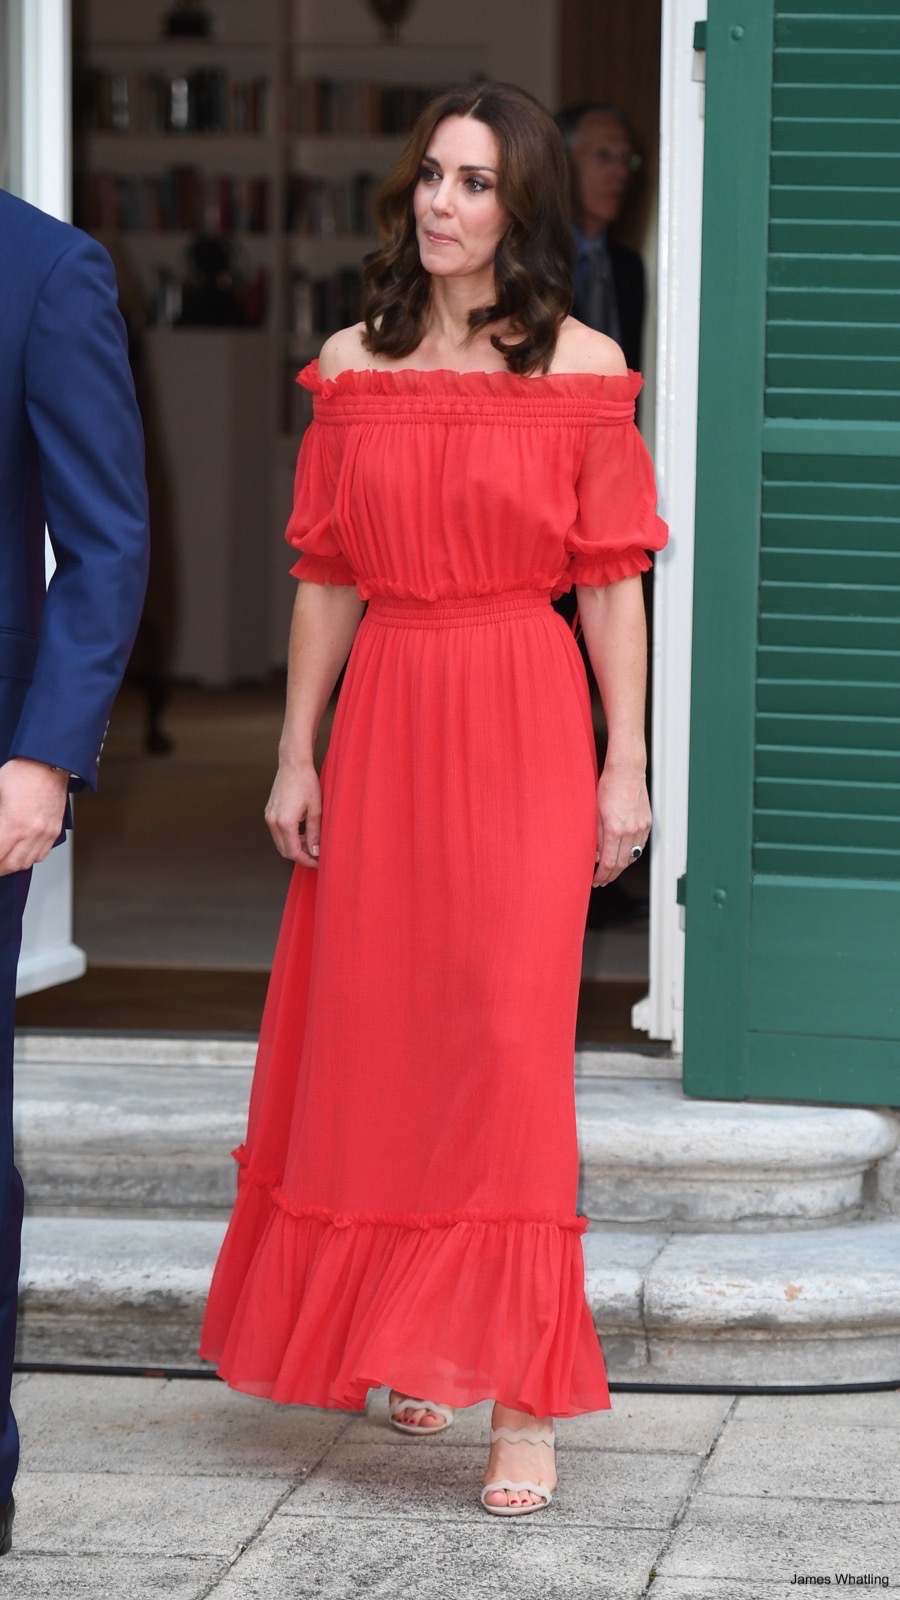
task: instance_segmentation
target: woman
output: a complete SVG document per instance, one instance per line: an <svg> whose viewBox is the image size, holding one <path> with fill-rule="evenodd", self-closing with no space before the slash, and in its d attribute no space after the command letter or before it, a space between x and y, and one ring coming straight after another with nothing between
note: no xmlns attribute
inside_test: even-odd
<svg viewBox="0 0 900 1600"><path fill-rule="evenodd" d="M650 827L643 728L646 646L639 574L665 540L649 459L632 419L641 377L628 371L616 344L572 320L564 149L551 119L529 95L507 84L449 90L427 108L379 199L384 248L368 263L366 321L332 336L298 380L315 394L315 419L302 441L289 539L300 551L284 731L267 820L281 854L296 863L264 1015L237 1204L214 1277L201 1351L231 1386L271 1399L363 1411L369 1387L389 1383L391 1422L419 1438L450 1425L454 1407L495 1399L482 1503L492 1514L517 1515L549 1505L555 1484L552 1418L609 1407L604 1363L585 1298L572 1057L583 934L590 884L610 884L643 849ZM574 637L548 602L574 584L609 726L609 752L599 782L586 675ZM312 762L315 731L344 661L347 665L320 782Z"/></svg>

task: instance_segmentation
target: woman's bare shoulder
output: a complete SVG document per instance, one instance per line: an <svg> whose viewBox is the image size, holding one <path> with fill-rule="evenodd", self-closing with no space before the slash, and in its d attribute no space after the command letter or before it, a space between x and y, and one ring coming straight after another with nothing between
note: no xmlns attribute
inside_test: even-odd
<svg viewBox="0 0 900 1600"><path fill-rule="evenodd" d="M599 375L625 375L628 371L627 363L621 348L612 338L589 327L570 316L564 320L559 333L551 371L561 373L589 373Z"/></svg>
<svg viewBox="0 0 900 1600"><path fill-rule="evenodd" d="M360 322L336 332L328 337L323 344L318 358L320 376L326 379L333 379L343 370L363 368L371 363L371 357L362 344L362 336L365 332L365 322Z"/></svg>

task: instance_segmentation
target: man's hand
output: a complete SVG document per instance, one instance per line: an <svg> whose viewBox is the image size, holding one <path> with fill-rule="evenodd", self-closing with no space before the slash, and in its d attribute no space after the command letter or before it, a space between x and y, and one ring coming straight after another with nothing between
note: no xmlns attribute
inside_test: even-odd
<svg viewBox="0 0 900 1600"><path fill-rule="evenodd" d="M0 767L0 876L26 870L47 856L61 833L68 789L69 775L42 763L22 758L13 758Z"/></svg>

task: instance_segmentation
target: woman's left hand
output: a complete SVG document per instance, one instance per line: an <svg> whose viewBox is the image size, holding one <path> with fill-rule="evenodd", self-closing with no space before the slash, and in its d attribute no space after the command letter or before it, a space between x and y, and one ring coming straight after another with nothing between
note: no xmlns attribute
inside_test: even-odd
<svg viewBox="0 0 900 1600"><path fill-rule="evenodd" d="M595 870L592 879L592 887L609 885L626 867L632 865L631 849L636 846L645 847L652 824L650 803L644 774L604 769L597 790L598 816L598 845Z"/></svg>

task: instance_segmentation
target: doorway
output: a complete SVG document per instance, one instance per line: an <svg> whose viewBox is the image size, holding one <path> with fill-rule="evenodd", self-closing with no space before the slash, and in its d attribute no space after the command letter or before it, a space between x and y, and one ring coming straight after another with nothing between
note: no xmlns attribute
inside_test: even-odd
<svg viewBox="0 0 900 1600"><path fill-rule="evenodd" d="M161 29L158 1L75 0L77 218L114 251L122 282L150 309L143 332L150 452L155 452L158 610L118 702L103 758L100 796L81 804L76 852L75 937L87 949L91 969L81 982L46 991L21 1003L20 1022L31 1026L256 1028L289 869L273 852L261 815L274 767L292 586L282 541L299 432L305 420L292 374L315 353L330 319L348 320L352 265L346 260L348 184L366 161L390 155L390 134L325 133L329 117L357 129L349 84L377 76L396 88L400 68L387 46L330 36L326 8L313 8L315 31L303 71L323 95L330 82L333 106L291 108L284 6L238 0L205 8L214 21L211 39L172 40ZM620 6L533 0L410 20L403 81L418 75L420 88L479 71L525 84L553 108L582 98L621 103L637 129L644 155L640 184L621 223L622 240L640 251L646 263L647 303L641 425L652 449L655 412L656 196L659 140L659 3L636 23ZM240 249L244 302L255 284L255 315L243 328L174 329L193 222L243 204ZM584 1038L646 1044L631 1009L647 994L649 919L588 932L579 1034ZM218 417L219 437L204 444L193 424L201 401L184 397L206 368L209 393L252 392L270 445L233 458L234 481L252 485L266 557L247 566L245 529L252 515L225 486L215 516L184 488L184 473L210 483L210 465L229 457L227 404ZM180 132L171 126L174 81L187 84L188 110ZM274 117L275 90L300 119L283 138ZM253 615L238 650L228 623L238 604ZM361 254L365 216L352 218L351 254ZM220 135L201 125L204 116L231 119ZM165 520L175 486L183 522ZM203 109L203 95L222 95L225 112ZM320 731L318 757L324 752L334 701ZM335 110L339 65L345 80L341 109Z"/></svg>

